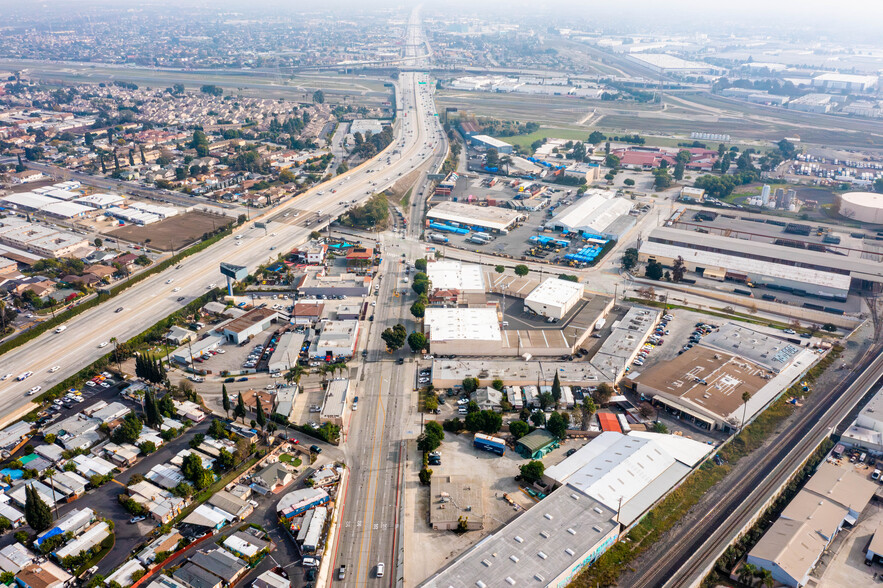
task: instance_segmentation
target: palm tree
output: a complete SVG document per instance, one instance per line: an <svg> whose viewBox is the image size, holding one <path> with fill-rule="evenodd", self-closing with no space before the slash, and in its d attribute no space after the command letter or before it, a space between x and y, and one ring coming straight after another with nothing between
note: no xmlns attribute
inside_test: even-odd
<svg viewBox="0 0 883 588"><path fill-rule="evenodd" d="M513 161L511 157L507 155L505 155L499 158L499 162L500 164L505 166L506 171L506 175L510 174L509 173L509 166L512 162Z"/></svg>
<svg viewBox="0 0 883 588"><path fill-rule="evenodd" d="M53 500L55 501L55 515L56 521L58 518L58 502L56 499L54 485L54 476L56 472L55 469L50 467L45 471L45 475L49 478L51 487Z"/></svg>
<svg viewBox="0 0 883 588"><path fill-rule="evenodd" d="M772 588L775 583L771 571L767 569L761 569L757 572L756 576L761 579L762 585L767 588Z"/></svg>
<svg viewBox="0 0 883 588"><path fill-rule="evenodd" d="M738 573L738 577L740 582L744 584L751 585L753 584L753 581L758 569L754 564L745 563L740 569Z"/></svg>
<svg viewBox="0 0 883 588"><path fill-rule="evenodd" d="M118 340L116 337L112 337L109 341L114 345L114 354L116 358L118 365L118 369L121 375L122 374L121 365L121 360L119 355L118 346Z"/></svg>
<svg viewBox="0 0 883 588"><path fill-rule="evenodd" d="M747 403L751 398L751 394L747 391L743 391L741 398L743 402L743 418L740 425L740 432L744 428L745 424L747 409Z"/></svg>
<svg viewBox="0 0 883 588"><path fill-rule="evenodd" d="M287 371L284 376L286 382L290 383L293 381L298 384L303 374L304 374L305 370L302 365L296 364Z"/></svg>

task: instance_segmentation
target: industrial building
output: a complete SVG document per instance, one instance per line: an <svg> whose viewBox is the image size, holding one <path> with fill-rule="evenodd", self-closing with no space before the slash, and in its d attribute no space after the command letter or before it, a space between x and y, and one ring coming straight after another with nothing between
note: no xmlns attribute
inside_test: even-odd
<svg viewBox="0 0 883 588"><path fill-rule="evenodd" d="M620 524L615 519L616 511L568 486L552 491L548 496L493 534L478 543L421 584L420 588L441 588L475 586L482 588L510 588L514 586L535 586L539 588L550 588L568 585L586 567L590 565L617 541Z"/></svg>
<svg viewBox="0 0 883 588"><path fill-rule="evenodd" d="M823 274L838 274L850 278L849 289L857 291L875 291L883 288L883 274L880 270L878 261L854 255L841 255L783 246L763 241L752 241L667 227L658 227L652 231L639 249L639 260L646 262L652 257L665 265L665 260L675 259L680 255L697 273L704 274L707 266L691 262L691 258L700 259L699 254L704 252L729 256L719 259L728 265L722 268L709 265L712 269L710 277L723 275L732 279L747 280L743 269L747 260L761 261L765 264L789 266L790 277L778 277L779 269L769 271L775 275L764 275L764 283L787 288L788 280L801 284L806 284L816 290L824 292L842 292L844 282L833 279ZM652 244L674 245L672 249L652 249Z"/></svg>
<svg viewBox="0 0 883 588"><path fill-rule="evenodd" d="M837 464L827 461L822 463L803 488L786 508L775 522L748 554L747 563L770 571L774 580L784 585L799 588L808 584L812 571L844 523L853 525L875 495L878 485L849 463Z"/></svg>
<svg viewBox="0 0 883 588"><path fill-rule="evenodd" d="M426 309L424 319L424 326L431 349L435 354L476 355L496 355L502 347L502 340L499 316L496 309L492 307L474 308L445 308L431 307Z"/></svg>
<svg viewBox="0 0 883 588"><path fill-rule="evenodd" d="M711 65L705 63L685 60L672 55L661 53L629 53L626 58L657 73L681 74L702 73L712 73L716 69Z"/></svg>
<svg viewBox="0 0 883 588"><path fill-rule="evenodd" d="M553 487L565 485L575 488L618 513L618 520L627 528L637 521L672 489L676 487L713 449L707 444L682 437L646 432L635 432L629 435L616 432L603 432L572 455L544 471L544 481Z"/></svg>
<svg viewBox="0 0 883 588"><path fill-rule="evenodd" d="M847 446L860 448L874 455L883 455L883 392L878 392L861 410L854 421L841 436L840 442Z"/></svg>
<svg viewBox="0 0 883 588"><path fill-rule="evenodd" d="M101 210L124 203L126 197L103 193L95 193L89 195L80 197L75 199L74 202L82 205Z"/></svg>
<svg viewBox="0 0 883 588"><path fill-rule="evenodd" d="M430 525L435 530L457 530L461 520L466 520L467 530L479 530L484 528L484 493L482 485L479 480L462 476L439 476L431 477L430 492Z"/></svg>
<svg viewBox="0 0 883 588"><path fill-rule="evenodd" d="M437 260L428 262L426 272L431 285L431 291L445 290L454 291L460 294L475 294L484 293L485 289L481 266L452 260Z"/></svg>
<svg viewBox="0 0 883 588"><path fill-rule="evenodd" d="M874 75L866 75L844 74L831 72L818 75L812 79L812 86L832 90L837 90L851 92L861 92L873 89L878 85L878 76Z"/></svg>
<svg viewBox="0 0 883 588"><path fill-rule="evenodd" d="M868 192L849 192L841 196L841 204L839 210L839 214L851 220L862 222L877 224L883 224L883 194Z"/></svg>
<svg viewBox="0 0 883 588"><path fill-rule="evenodd" d="M601 236L607 239L618 240L635 225L636 219L628 214L632 208L631 202L623 198L617 198L615 192L598 189L593 189L588 191L576 202L559 213L544 225L548 229L573 233L580 233L585 232Z"/></svg>
<svg viewBox="0 0 883 588"><path fill-rule="evenodd" d="M4 224L0 229L0 243L21 250L33 253L41 257L52 258L68 257L79 249L88 246L88 242L83 236L44 225L26 222L6 224L4 220Z"/></svg>
<svg viewBox="0 0 883 588"><path fill-rule="evenodd" d="M326 390L323 404L321 408L320 417L321 423L329 422L340 427L344 427L346 423L347 405L349 394L349 379L343 378L331 380L328 384Z"/></svg>
<svg viewBox="0 0 883 588"><path fill-rule="evenodd" d="M650 241L646 241L641 246L639 252L639 260L644 262L655 261L667 267L672 267L678 258L682 258L687 271L698 273L709 279L723 281L728 279L770 288L804 292L808 295L844 301L848 294L851 281L849 276L805 268L795 268L784 264L745 258L727 254L696 250L688 250L683 247Z"/></svg>
<svg viewBox="0 0 883 588"><path fill-rule="evenodd" d="M715 332L705 336L700 344L669 360L627 377L624 384L643 397L701 428L729 430L737 430L749 423L821 357L812 350L795 346L781 339L728 323ZM741 398L747 392L751 397L746 404Z"/></svg>
<svg viewBox="0 0 883 588"><path fill-rule="evenodd" d="M494 206L482 206L466 204L455 202L442 202L429 210L426 215L431 227L433 222L456 228L485 230L498 233L506 232L517 223L525 219L525 215L519 212Z"/></svg>
<svg viewBox="0 0 883 588"><path fill-rule="evenodd" d="M270 373L274 373L286 371L292 368L297 364L305 338L305 334L289 331L284 333L280 336L276 346L268 362L268 369Z"/></svg>
<svg viewBox="0 0 883 588"><path fill-rule="evenodd" d="M353 357L360 332L360 324L358 320L336 320L324 322L321 332L314 340L310 353L312 357L325 358L344 358Z"/></svg>
<svg viewBox="0 0 883 588"><path fill-rule="evenodd" d="M273 322L280 318L280 314L270 308L255 308L228 322L223 325L222 333L228 341L236 344L240 344L257 335L270 327Z"/></svg>
<svg viewBox="0 0 883 588"><path fill-rule="evenodd" d="M582 298L584 287L581 283L555 278L549 278L543 282L524 299L525 310L533 312L541 316L554 319L562 319Z"/></svg>
<svg viewBox="0 0 883 588"><path fill-rule="evenodd" d="M474 135L469 138L470 143L474 146L487 149L493 148L502 154L511 154L513 151L513 146L510 144L490 136L486 135Z"/></svg>

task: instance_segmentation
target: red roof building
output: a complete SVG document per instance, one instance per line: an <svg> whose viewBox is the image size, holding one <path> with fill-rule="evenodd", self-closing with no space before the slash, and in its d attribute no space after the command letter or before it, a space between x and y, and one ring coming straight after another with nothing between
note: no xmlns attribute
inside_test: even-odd
<svg viewBox="0 0 883 588"><path fill-rule="evenodd" d="M611 431L615 432L622 433L617 416L614 414L607 412L599 412L597 415L601 429L605 432Z"/></svg>

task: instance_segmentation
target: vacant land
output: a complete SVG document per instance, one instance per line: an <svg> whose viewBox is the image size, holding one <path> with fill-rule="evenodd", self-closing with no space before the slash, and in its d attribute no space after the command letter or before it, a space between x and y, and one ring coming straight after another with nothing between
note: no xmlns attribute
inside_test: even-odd
<svg viewBox="0 0 883 588"><path fill-rule="evenodd" d="M206 233L214 230L232 221L230 218L200 211L192 211L145 226L129 225L110 232L109 235L122 240L134 243L141 243L160 250L167 251L177 250L198 240Z"/></svg>

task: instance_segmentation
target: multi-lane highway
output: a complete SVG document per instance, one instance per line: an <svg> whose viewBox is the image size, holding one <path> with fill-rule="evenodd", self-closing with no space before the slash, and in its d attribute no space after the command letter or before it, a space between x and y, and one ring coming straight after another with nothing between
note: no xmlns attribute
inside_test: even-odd
<svg viewBox="0 0 883 588"><path fill-rule="evenodd" d="M9 415L29 402L26 392L34 386L41 386L44 391L111 350L98 345L114 337L121 341L129 339L215 285L224 285L218 268L221 261L247 266L251 270L277 255L270 247L283 251L304 242L312 231L330 222L351 206L392 185L402 176L437 158L446 145L430 95L433 87L425 73L402 72L397 84L398 119L395 125L395 138L387 149L369 162L263 214L261 218L268 222L267 229L259 229L248 223L236 232L242 239L228 238L208 249L188 258L175 269L170 269L145 280L105 303L70 320L62 333L49 332L2 356L0 376L11 373L12 377L0 383L0 414ZM27 370L35 373L24 381L14 379ZM48 373L52 366L61 366L57 372Z"/></svg>

